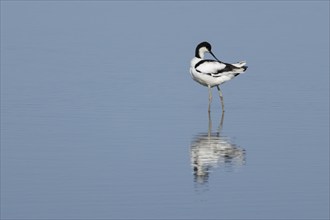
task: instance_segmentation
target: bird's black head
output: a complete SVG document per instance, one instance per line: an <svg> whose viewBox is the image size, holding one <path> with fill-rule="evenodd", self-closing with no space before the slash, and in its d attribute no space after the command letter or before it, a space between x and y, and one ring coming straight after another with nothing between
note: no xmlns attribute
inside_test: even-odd
<svg viewBox="0 0 330 220"><path fill-rule="evenodd" d="M195 53L195 57L200 58L202 58L203 59L205 51L206 52L207 52L211 54L217 61L221 63L221 61L216 58L216 57L211 50L212 49L211 44L205 41L197 45Z"/></svg>
<svg viewBox="0 0 330 220"><path fill-rule="evenodd" d="M202 42L199 44L198 44L196 49L200 49L200 48L204 47L209 51L211 51L211 44L205 41L203 42Z"/></svg>
<svg viewBox="0 0 330 220"><path fill-rule="evenodd" d="M195 57L201 58L203 57L205 52L210 52L211 50L211 44L205 41L200 43L199 43L196 48L195 53Z"/></svg>

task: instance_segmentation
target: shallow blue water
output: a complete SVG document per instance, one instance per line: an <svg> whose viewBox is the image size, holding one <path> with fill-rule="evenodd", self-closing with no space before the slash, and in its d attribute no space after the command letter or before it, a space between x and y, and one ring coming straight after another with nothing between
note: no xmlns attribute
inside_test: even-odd
<svg viewBox="0 0 330 220"><path fill-rule="evenodd" d="M329 218L329 2L178 2L43 2L1 1L1 218L86 219L150 218L223 219L234 218L258 219ZM247 60L249 67L247 72L222 86L226 109L221 126L221 104L214 89L211 116L207 114L208 90L193 81L189 75L189 63L197 43L206 40L210 41L218 58L230 62Z"/></svg>

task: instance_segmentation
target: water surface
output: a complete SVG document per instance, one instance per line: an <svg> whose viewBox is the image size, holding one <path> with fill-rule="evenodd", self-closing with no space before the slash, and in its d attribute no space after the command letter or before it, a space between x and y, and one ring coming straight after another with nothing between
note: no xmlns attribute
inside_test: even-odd
<svg viewBox="0 0 330 220"><path fill-rule="evenodd" d="M251 2L157 2L59 1L45 2L1 1L1 219L116 219L120 218L167 219L230 219L329 219L329 1ZM222 86L226 110L222 118L220 101L214 89L211 115L207 114L208 90L193 81L189 75L189 62L198 43L205 40L212 43L214 52L219 59L231 62L247 60L249 67L247 72Z"/></svg>

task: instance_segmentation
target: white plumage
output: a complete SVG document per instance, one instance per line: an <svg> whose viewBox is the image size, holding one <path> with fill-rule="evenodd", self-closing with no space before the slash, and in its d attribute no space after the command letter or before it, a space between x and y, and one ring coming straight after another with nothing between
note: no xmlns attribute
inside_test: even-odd
<svg viewBox="0 0 330 220"><path fill-rule="evenodd" d="M233 64L225 63L217 59L211 50L211 45L207 42L203 42L198 44L195 51L195 57L191 60L190 69L190 73L193 79L200 84L209 88L209 112L210 110L210 105L212 98L211 88L217 85L217 87L221 101L222 107L222 111L224 111L224 106L222 93L220 89L219 85L227 81L228 81L242 73L247 69L246 63L245 61L241 61ZM210 53L216 60L204 59L204 56L206 52Z"/></svg>

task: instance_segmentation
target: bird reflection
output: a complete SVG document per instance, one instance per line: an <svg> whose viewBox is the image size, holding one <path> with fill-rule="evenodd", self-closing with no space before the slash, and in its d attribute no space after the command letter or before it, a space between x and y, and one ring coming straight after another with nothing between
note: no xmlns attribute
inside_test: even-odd
<svg viewBox="0 0 330 220"><path fill-rule="evenodd" d="M224 116L224 111L222 114L220 124L217 132L212 132L212 124L210 112L208 114L209 121L208 132L206 133L201 133L195 136L191 144L191 163L193 168L194 178L195 182L201 184L208 182L209 176L212 169L219 167L229 168L229 169L241 166L245 164L245 150L231 143L228 137L221 136L220 134L223 126Z"/></svg>

